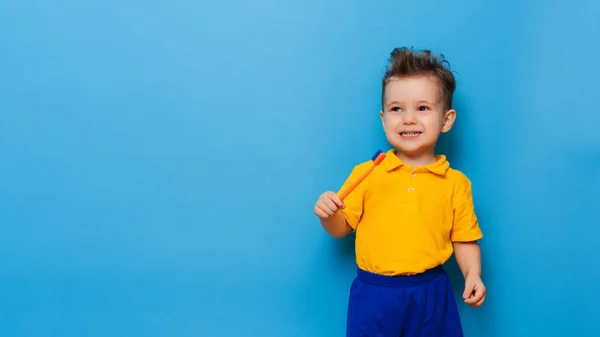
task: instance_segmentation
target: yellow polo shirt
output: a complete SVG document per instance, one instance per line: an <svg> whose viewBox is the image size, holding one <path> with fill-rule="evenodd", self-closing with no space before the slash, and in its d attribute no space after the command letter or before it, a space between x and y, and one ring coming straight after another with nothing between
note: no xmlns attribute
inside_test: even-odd
<svg viewBox="0 0 600 337"><path fill-rule="evenodd" d="M344 200L346 207L341 211L350 226L356 233L356 261L359 268L375 273L386 275L403 275L419 273L445 263L453 253L452 242L475 241L483 237L474 209L470 180L461 172L451 168L445 156L438 154L436 163L414 168L400 160L393 149L387 152L385 160ZM371 160L355 166L340 191L344 189L373 165Z"/></svg>

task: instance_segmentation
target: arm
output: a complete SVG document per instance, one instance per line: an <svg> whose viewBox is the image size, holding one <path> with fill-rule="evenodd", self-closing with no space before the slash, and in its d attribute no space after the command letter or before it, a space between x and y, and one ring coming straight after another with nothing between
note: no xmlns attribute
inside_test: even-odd
<svg viewBox="0 0 600 337"><path fill-rule="evenodd" d="M453 244L455 257L461 271L465 279L465 289L463 294L464 302L475 308L480 306L484 302L486 295L486 289L481 278L481 257L480 248L477 241L471 241L469 242L454 242Z"/></svg>
<svg viewBox="0 0 600 337"><path fill-rule="evenodd" d="M466 279L470 277L481 277L481 259L480 248L476 240L469 242L453 242L454 254L457 262L462 273L464 278Z"/></svg>
<svg viewBox="0 0 600 337"><path fill-rule="evenodd" d="M355 167L346 179L339 192L337 193L330 191L323 193L319 198L315 207L315 213L320 219L321 227L331 236L335 238L340 238L344 237L355 230L361 216L364 197L364 189L368 182L364 181L359 185L342 201L339 196L351 186L367 171L370 166L369 161Z"/></svg>
<svg viewBox="0 0 600 337"><path fill-rule="evenodd" d="M465 286L463 297L466 303L473 307L479 307L483 302L486 295L486 290L481 278L481 259L480 248L477 241L483 237L474 208L471 184L467 178L463 176L456 188L455 194L453 198L454 204L454 221L451 236L455 258L465 279Z"/></svg>
<svg viewBox="0 0 600 337"><path fill-rule="evenodd" d="M341 238L349 234L352 230L341 210L347 206L345 205L334 192L326 192L321 195L314 208L314 212L319 218L323 229L331 236L337 238Z"/></svg>
<svg viewBox="0 0 600 337"><path fill-rule="evenodd" d="M331 236L335 238L340 238L344 237L349 234L352 230L342 213L336 212L333 216L326 218L320 218L320 222L324 230Z"/></svg>

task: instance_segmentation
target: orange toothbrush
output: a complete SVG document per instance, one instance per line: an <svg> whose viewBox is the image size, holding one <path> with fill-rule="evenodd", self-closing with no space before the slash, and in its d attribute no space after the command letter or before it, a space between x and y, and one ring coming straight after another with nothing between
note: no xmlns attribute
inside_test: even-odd
<svg viewBox="0 0 600 337"><path fill-rule="evenodd" d="M373 165L361 176L354 182L345 190L341 192L338 196L341 201L342 201L361 183L375 168L377 166L386 158L386 154L379 150L372 156Z"/></svg>

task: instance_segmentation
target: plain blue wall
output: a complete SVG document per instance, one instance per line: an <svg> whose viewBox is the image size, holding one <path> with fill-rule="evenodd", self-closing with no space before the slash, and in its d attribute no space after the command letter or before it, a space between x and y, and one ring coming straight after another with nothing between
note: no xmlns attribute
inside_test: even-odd
<svg viewBox="0 0 600 337"><path fill-rule="evenodd" d="M445 54L458 74L457 125L439 147L473 180L476 206L486 236L482 243L488 300L478 311L460 305L467 337L596 336L600 297L598 191L600 187L600 144L598 98L600 67L599 25L600 5L591 1L558 2L402 1L204 1L0 1L0 333L4 337L36 336L203 336L320 337L343 336L347 294L354 272L352 239L334 240L324 234L312 212L314 201L323 190L337 189L353 165L370 157L377 148L387 148L378 119L380 80L389 51L399 45L426 47ZM463 286L454 261L447 264L459 293Z"/></svg>

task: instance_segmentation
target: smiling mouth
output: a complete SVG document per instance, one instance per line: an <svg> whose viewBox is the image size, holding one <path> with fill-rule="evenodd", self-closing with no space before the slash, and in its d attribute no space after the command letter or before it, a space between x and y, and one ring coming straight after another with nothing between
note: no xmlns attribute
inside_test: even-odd
<svg viewBox="0 0 600 337"><path fill-rule="evenodd" d="M403 137L415 137L421 134L422 134L422 132L416 131L411 131L409 132L400 132L400 135Z"/></svg>

